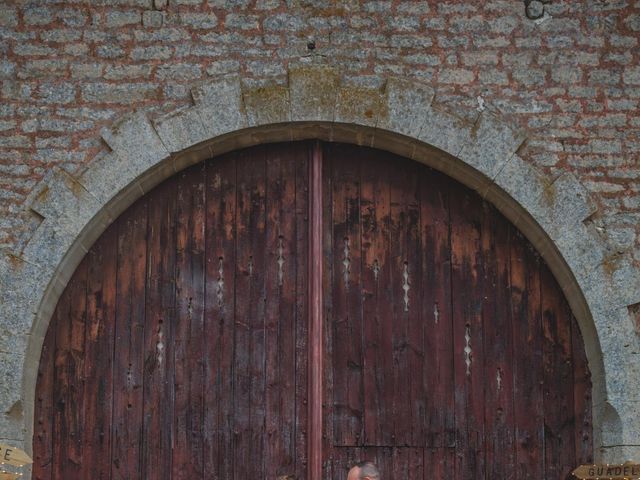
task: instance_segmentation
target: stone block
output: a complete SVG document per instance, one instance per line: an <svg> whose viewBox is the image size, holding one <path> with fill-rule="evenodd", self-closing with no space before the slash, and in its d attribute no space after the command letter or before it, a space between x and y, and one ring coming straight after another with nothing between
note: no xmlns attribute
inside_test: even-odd
<svg viewBox="0 0 640 480"><path fill-rule="evenodd" d="M605 259L606 246L599 236L594 232L590 231L585 225L574 228L567 229L561 232L558 237L554 239L554 243L569 266L578 283L584 283L583 278L590 275Z"/></svg>
<svg viewBox="0 0 640 480"><path fill-rule="evenodd" d="M153 121L156 131L169 152L178 152L208 139L207 129L204 126L200 114L197 109L190 107L169 114Z"/></svg>
<svg viewBox="0 0 640 480"><path fill-rule="evenodd" d="M517 155L513 155L504 165L495 177L494 180L495 185L503 190L513 198L517 204L527 211L531 210L551 182L541 173L528 163L523 160Z"/></svg>
<svg viewBox="0 0 640 480"><path fill-rule="evenodd" d="M247 127L247 120L242 97L240 79L238 75L228 75L203 83L192 89L192 94L198 111L209 138L217 136Z"/></svg>
<svg viewBox="0 0 640 480"><path fill-rule="evenodd" d="M494 179L500 170L522 144L526 138L524 132L515 130L500 121L492 114L485 111L481 115L471 131L471 141L467 143L457 156L466 163L474 167L490 179Z"/></svg>
<svg viewBox="0 0 640 480"><path fill-rule="evenodd" d="M289 100L289 89L286 87L275 85L260 88L248 89L243 92L243 99L246 110L248 126L255 126L286 122L290 121L291 117L291 110Z"/></svg>
<svg viewBox="0 0 640 480"><path fill-rule="evenodd" d="M289 71L289 83L291 107L291 121L333 121L336 103L337 94L340 83L339 75L335 69L327 66L313 65L315 66L292 67Z"/></svg>
<svg viewBox="0 0 640 480"><path fill-rule="evenodd" d="M437 108L431 108L425 115L422 125L418 134L416 135L417 139L437 148L456 157L462 150L472 139L473 125L449 113Z"/></svg>
<svg viewBox="0 0 640 480"><path fill-rule="evenodd" d="M49 220L48 219L41 223L27 243L22 253L22 257L28 262L37 264L45 269L51 275L62 262L65 256L74 243L80 233L80 229L68 225L74 220L66 218L58 218Z"/></svg>
<svg viewBox="0 0 640 480"><path fill-rule="evenodd" d="M22 434L21 430L23 426L22 415L16 416L11 414L15 409L16 403L21 401L22 383L22 376L24 360L24 355L17 353L10 353L0 352L0 388L0 428L6 428L10 431L2 431L2 435L17 439L22 438Z"/></svg>
<svg viewBox="0 0 640 480"><path fill-rule="evenodd" d="M336 105L334 120L335 122L346 123L375 127L380 116L386 117L386 112L382 111L387 105L385 101L385 97L379 89L342 85L338 91Z"/></svg>
<svg viewBox="0 0 640 480"><path fill-rule="evenodd" d="M112 126L101 131L102 137L112 150L116 152L120 158L128 162L132 166L131 170L140 174L161 162L168 157L169 153L146 116L141 112L136 112L125 116L116 122Z"/></svg>
<svg viewBox="0 0 640 480"><path fill-rule="evenodd" d="M142 17L142 22L144 27L151 28L158 28L162 27L164 18L164 12L148 10L143 12Z"/></svg>
<svg viewBox="0 0 640 480"><path fill-rule="evenodd" d="M85 170L79 174L76 178L98 201L101 205L105 205L112 217L117 217L118 211L111 209L111 202L118 198L123 205L129 205L143 193L143 189L136 180L143 172L126 158L122 158L117 152L102 153L93 160Z"/></svg>
<svg viewBox="0 0 640 480"><path fill-rule="evenodd" d="M35 193L31 196L30 208L45 218L58 218L64 215L79 218L88 221L100 208L96 199L75 179L64 170L55 167L50 173L34 190Z"/></svg>
<svg viewBox="0 0 640 480"><path fill-rule="evenodd" d="M381 109L381 114L378 120L377 128L396 132L407 136L414 137L419 133L422 127L426 122L435 93L433 89L426 84L399 78L389 78L386 85L386 106Z"/></svg>

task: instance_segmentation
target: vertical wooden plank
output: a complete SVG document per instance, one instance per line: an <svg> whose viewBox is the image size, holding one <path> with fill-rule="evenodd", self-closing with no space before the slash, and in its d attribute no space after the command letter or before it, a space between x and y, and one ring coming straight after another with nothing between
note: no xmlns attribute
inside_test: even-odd
<svg viewBox="0 0 640 480"><path fill-rule="evenodd" d="M513 341L510 302L510 273L509 226L505 219L491 206L484 204L482 227L483 297L483 323L485 370L485 448L487 475L492 478L507 478L513 474L515 460L514 431Z"/></svg>
<svg viewBox="0 0 640 480"><path fill-rule="evenodd" d="M54 465L53 478L60 479L77 477L81 473L82 457L82 442L84 425L82 412L84 379L84 351L86 308L86 280L88 259L85 257L74 274L58 304L58 316L56 320L56 346L54 398L56 409L54 416Z"/></svg>
<svg viewBox="0 0 640 480"><path fill-rule="evenodd" d="M333 383L334 395L333 428L335 445L361 445L363 405L362 382L362 322L360 270L361 263L359 203L360 189L360 158L358 149L351 146L327 147L327 154L332 156L333 210L333 255L331 267L333 271L332 302ZM310 339L315 338L310 330Z"/></svg>
<svg viewBox="0 0 640 480"><path fill-rule="evenodd" d="M203 476L203 443L204 381L203 354L204 274L205 270L204 259L205 242L204 233L205 223L204 219L205 209L204 184L205 171L204 164L199 164L179 174L177 190L176 231L176 319L174 343L175 373L174 427L172 469L174 479L190 479Z"/></svg>
<svg viewBox="0 0 640 480"><path fill-rule="evenodd" d="M323 424L323 453L325 460L323 464L323 478L333 478L335 471L334 427L333 421L334 415L334 353L333 330L333 287L334 283L333 252L334 223L333 218L333 162L330 155L324 150L323 163L323 177L322 181L323 193L322 199L323 213L323 242L322 246L323 272L323 282L322 286L324 303L323 308L324 320L324 341L323 356L326 360L323 376L324 387L323 392L324 419ZM313 147L310 147L310 159L313 152Z"/></svg>
<svg viewBox="0 0 640 480"><path fill-rule="evenodd" d="M396 445L425 445L424 428L426 416L426 393L422 384L424 361L424 324L421 319L422 307L422 261L420 247L420 211L418 185L420 165L398 157L390 159L397 166L402 166L405 173L401 177L401 182L398 186L403 193L400 197L403 218L400 222L403 234L396 239L402 243L398 266L402 266L398 280L403 295L400 299L402 303L402 314L404 325L400 354L401 358L400 365L404 365L398 387L395 392L399 399L400 412L406 412L405 423L397 422ZM409 474L411 454L407 451L403 461L407 466L409 478L414 478ZM405 393L401 385L407 385ZM393 217L393 207L391 211Z"/></svg>
<svg viewBox="0 0 640 480"><path fill-rule="evenodd" d="M424 479L442 479L451 478L455 470L456 456L455 447L440 447L436 448L424 448L424 461L423 463Z"/></svg>
<svg viewBox="0 0 640 480"><path fill-rule="evenodd" d="M113 369L114 335L116 303L116 287L117 251L118 239L117 224L112 224L88 253L87 296L87 309L84 377L86 382L84 400L82 408L85 416L85 425L83 442L84 450L82 470L82 478L109 479L111 475L111 434L113 395Z"/></svg>
<svg viewBox="0 0 640 480"><path fill-rule="evenodd" d="M50 480L52 476L54 458L53 454L54 446L54 416L56 412L53 395L54 391L54 383L56 351L57 309L51 320L43 343L38 372L34 417L33 462L32 476L34 480Z"/></svg>
<svg viewBox="0 0 640 480"><path fill-rule="evenodd" d="M295 180L296 184L295 199L295 243L296 253L294 269L296 297L295 302L295 355L296 381L294 390L296 431L295 440L295 478L303 479L307 478L309 417L309 351L308 338L309 320L308 275L309 253L309 190L311 147L307 142L301 145L302 152L295 162Z"/></svg>
<svg viewBox="0 0 640 480"><path fill-rule="evenodd" d="M142 478L162 478L172 471L172 429L173 419L174 343L173 326L175 322L175 292L176 223L176 178L164 183L153 191L153 200L149 202L147 234L148 242L145 309L143 391L142 473Z"/></svg>
<svg viewBox="0 0 640 480"><path fill-rule="evenodd" d="M574 401L575 425L576 465L587 464L593 462L592 417L592 390L591 377L588 365L583 338L580 331L576 318L572 315L571 321L573 366L574 378Z"/></svg>
<svg viewBox="0 0 640 480"><path fill-rule="evenodd" d="M264 454L264 381L264 324L265 320L264 301L265 241L265 164L264 149L240 152L237 167L237 234L236 321L234 375L235 432L234 471L235 478L264 478L264 463L254 459L262 459Z"/></svg>
<svg viewBox="0 0 640 480"><path fill-rule="evenodd" d="M482 209L482 204L467 190L457 185L452 185L450 196L451 214L452 290L453 319L454 333L455 407L456 431L456 462L455 477L461 479L470 479L483 478L485 474L484 449L484 363L482 329L482 290L481 237L480 229Z"/></svg>
<svg viewBox="0 0 640 480"><path fill-rule="evenodd" d="M424 414L424 396L421 391L422 383L412 381L414 374L417 378L422 379L422 361L417 361L422 354L423 334L420 318L421 303L416 291L420 289L421 263L418 252L419 211L417 195L417 173L405 159L388 156L387 162L394 164L389 171L390 193L390 249L391 275L389 287L392 315L386 318L386 322L391 322L393 358L393 376L394 382L392 387L394 417L392 423L388 428L393 428L393 445L415 445L415 429L422 430L423 423L419 419Z"/></svg>
<svg viewBox="0 0 640 480"><path fill-rule="evenodd" d="M455 441L453 345L452 305L451 296L451 248L449 226L449 185L451 180L436 172L422 172L419 185L421 217L422 287L419 293L422 298L422 321L426 330L425 334L423 384L427 399L424 439L425 445L432 447L454 446ZM438 448L429 453L436 456L451 452L447 450ZM447 464L447 459L443 457L430 460L439 464Z"/></svg>
<svg viewBox="0 0 640 480"><path fill-rule="evenodd" d="M384 156L379 154L371 157L361 171L361 185L360 208L362 244L362 264L363 343L364 347L363 358L364 436L363 442L367 445L391 445L393 432L387 426L393 423L393 404L386 392L393 388L393 377L389 376L393 360L390 334L388 330L391 326L387 313L389 308L387 292L389 286L385 279L389 278L392 266L389 257L389 211L390 199L389 192L388 171Z"/></svg>
<svg viewBox="0 0 640 480"><path fill-rule="evenodd" d="M295 391L296 375L295 352L295 299L297 294L295 282L295 262L297 255L295 228L296 161L307 153L304 145L293 144L286 147L279 145L266 147L267 212L266 239L268 253L265 278L266 290L266 396L265 421L266 425L265 448L265 477L270 478L295 474L295 396L290 393ZM301 259L303 265L306 259Z"/></svg>
<svg viewBox="0 0 640 480"><path fill-rule="evenodd" d="M204 478L233 479L233 369L234 331L236 240L235 220L236 216L236 162L234 153L207 162L206 185L206 277L205 349L204 440Z"/></svg>
<svg viewBox="0 0 640 480"><path fill-rule="evenodd" d="M515 405L514 410L516 453L515 473L517 478L534 480L544 477L544 432L542 352L542 335L540 281L540 259L531 249L523 237L513 227L510 246L511 312L514 351L513 364Z"/></svg>
<svg viewBox="0 0 640 480"><path fill-rule="evenodd" d="M309 306L309 399L308 428L309 433L308 444L308 479L313 480L322 480L322 426L323 416L322 404L323 392L322 387L323 363L323 294L322 290L323 280L322 246L323 210L323 193L322 189L323 173L323 162L321 144L315 143L313 150L309 170L309 221L308 284Z"/></svg>
<svg viewBox="0 0 640 480"><path fill-rule="evenodd" d="M576 465L574 396L571 333L571 313L559 287L548 268L544 265L541 270L543 330L544 404L544 421L545 429L544 440L545 474L546 478L566 478Z"/></svg>
<svg viewBox="0 0 640 480"><path fill-rule="evenodd" d="M143 400L143 391L142 387L145 302L147 199L142 199L128 209L119 221L116 306L113 384L112 463L111 476L114 480L136 478L140 477Z"/></svg>

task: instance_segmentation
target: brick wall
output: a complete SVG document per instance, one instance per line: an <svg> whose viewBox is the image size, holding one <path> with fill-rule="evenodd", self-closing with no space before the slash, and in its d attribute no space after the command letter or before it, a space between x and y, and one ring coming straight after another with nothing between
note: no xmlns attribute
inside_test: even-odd
<svg viewBox="0 0 640 480"><path fill-rule="evenodd" d="M287 64L309 55L324 56L327 62L339 65L351 81L368 85L387 75L414 76L435 86L439 100L461 105L460 114L478 109L494 110L530 133L520 155L549 173L572 170L593 193L601 208L593 221L615 252L634 249L637 262L640 258L640 0L552 1L541 20L527 20L521 0L502 1L230 0L43 0L30 2L1 0L0 9L0 247L15 248L35 221L24 210L24 202L35 185L56 165L74 174L104 147L99 137L100 128L131 109L142 108L153 114L190 102L188 86L208 77L239 70L247 82L260 83L264 77L285 79ZM315 40L316 50L308 50L309 40ZM532 9L542 9L542 4L533 1Z"/></svg>

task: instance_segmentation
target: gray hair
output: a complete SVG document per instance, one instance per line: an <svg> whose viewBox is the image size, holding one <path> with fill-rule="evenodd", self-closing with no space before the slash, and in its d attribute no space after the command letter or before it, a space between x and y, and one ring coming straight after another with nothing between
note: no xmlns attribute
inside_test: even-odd
<svg viewBox="0 0 640 480"><path fill-rule="evenodd" d="M373 480L380 480L380 474L379 470L375 464L369 461L357 462L356 466L360 468L359 480L363 480L366 476Z"/></svg>

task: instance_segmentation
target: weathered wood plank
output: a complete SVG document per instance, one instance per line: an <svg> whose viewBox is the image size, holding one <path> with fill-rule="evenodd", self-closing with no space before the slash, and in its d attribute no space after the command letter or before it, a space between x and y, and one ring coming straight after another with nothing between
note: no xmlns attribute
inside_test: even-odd
<svg viewBox="0 0 640 480"><path fill-rule="evenodd" d="M207 162L206 187L206 252L205 347L205 402L204 421L204 478L233 479L233 390L234 386L232 372L233 364L234 332L236 241L235 223L236 215L236 159L234 153L223 157Z"/></svg>
<svg viewBox="0 0 640 480"><path fill-rule="evenodd" d="M517 478L534 480L544 477L544 453L541 448L544 443L544 423L542 353L542 332L540 278L540 259L530 248L522 236L512 227L512 236L510 246L511 313L514 349L513 363L514 375L514 399L516 458L515 470Z"/></svg>
<svg viewBox="0 0 640 480"><path fill-rule="evenodd" d="M422 299L421 307L422 313L421 321L425 329L424 345L425 359L425 366L423 370L423 387L428 401L424 430L424 444L431 447L453 446L455 442L454 428L455 420L453 405L454 401L454 393L453 324L451 292L451 257L448 178L435 172L421 175L419 184L421 216L422 283L419 294ZM438 448L431 453L436 457L446 451ZM444 462L446 458L440 458L438 462Z"/></svg>
<svg viewBox="0 0 640 480"><path fill-rule="evenodd" d="M145 307L147 210L147 199L142 199L127 210L120 221L118 232L118 247L117 280L113 376L114 388L112 434L112 467L111 476L114 480L136 478L140 476L143 402L143 359Z"/></svg>
<svg viewBox="0 0 640 480"><path fill-rule="evenodd" d="M547 267L541 269L543 338L544 425L545 427L544 438L545 478L565 478L576 466L574 395L571 336L571 313L558 285Z"/></svg>
<svg viewBox="0 0 640 480"><path fill-rule="evenodd" d="M492 478L510 478L513 474L515 462L514 417L513 344L512 322L510 304L510 229L505 219L497 213L493 207L485 203L483 211L482 227L483 297L483 336L485 363L484 367L485 373L485 446L487 475Z"/></svg>
<svg viewBox="0 0 640 480"><path fill-rule="evenodd" d="M118 225L114 224L108 228L99 240L91 249L88 255L87 292L87 308L84 373L85 383L83 406L85 421L83 448L82 478L94 478L98 480L111 478L111 434L113 395L113 374L114 332L116 308L116 271L117 267Z"/></svg>
<svg viewBox="0 0 640 480"><path fill-rule="evenodd" d="M360 188L360 160L356 148L346 146L338 150L328 147L325 154L332 162L332 191L333 256L331 265L333 280L332 304L333 384L334 405L333 416L333 430L335 445L361 445L363 418L362 371L362 316L360 292L361 285L360 210L359 206Z"/></svg>
<svg viewBox="0 0 640 480"><path fill-rule="evenodd" d="M575 426L576 464L588 464L593 462L592 416L592 389L591 376L588 365L583 339L576 318L572 315L571 325L572 339L572 350L574 374L574 402Z"/></svg>
<svg viewBox="0 0 640 480"><path fill-rule="evenodd" d="M389 208L390 202L387 167L381 156L377 155L367 160L366 168L362 169L360 207L361 211L362 259L363 264L362 275L363 331L364 356L363 361L364 431L364 445L391 445L393 432L384 427L390 424L393 414L393 406L384 393L393 387L393 378L389 376L387 370L392 363L391 335L386 330L390 325L385 321L387 317L388 298L386 294L388 286L384 279L389 278L391 265L389 258Z"/></svg>
<svg viewBox="0 0 640 480"><path fill-rule="evenodd" d="M252 459L263 458L264 452L264 402L265 383L264 368L264 359L265 315L264 306L265 236L266 199L265 194L265 161L264 150L243 152L238 157L237 231L236 320L236 337L234 374L235 390L234 394L236 431L234 456L235 460L235 478L264 478L264 463Z"/></svg>
<svg viewBox="0 0 640 480"><path fill-rule="evenodd" d="M54 461L53 453L54 449L54 417L56 410L53 396L56 352L56 336L59 305L49 325L43 344L38 371L38 376L34 417L34 436L33 445L34 459L32 474L34 480L51 480Z"/></svg>
<svg viewBox="0 0 640 480"><path fill-rule="evenodd" d="M482 303L481 227L482 203L470 192L457 185L451 185L450 201L451 209L452 293L454 337L453 351L455 376L456 462L455 477L463 480L481 478L485 476L484 441L484 390L485 376L484 367Z"/></svg>
<svg viewBox="0 0 640 480"><path fill-rule="evenodd" d="M142 478L162 478L172 471L172 458L174 398L174 327L176 320L176 291L175 278L176 256L176 205L177 183L175 178L159 186L155 193L154 201L149 203L146 288L145 303L146 316L144 334L143 397L142 464Z"/></svg>
<svg viewBox="0 0 640 480"><path fill-rule="evenodd" d="M188 479L201 477L203 473L203 444L204 376L203 359L204 303L205 199L204 192L205 164L200 164L180 173L177 186L176 241L176 318L174 344L175 379L174 422L172 470L174 479Z"/></svg>
<svg viewBox="0 0 640 480"><path fill-rule="evenodd" d="M56 321L56 354L55 365L54 398L56 409L54 416L54 478L59 479L77 476L81 473L83 458L82 440L84 427L83 404L84 382L84 354L86 307L86 282L88 259L85 257L76 271L59 303L58 317Z"/></svg>
<svg viewBox="0 0 640 480"><path fill-rule="evenodd" d="M295 463L295 478L306 478L308 461L308 444L307 440L308 424L308 357L308 295L304 294L308 291L308 273L309 243L308 239L309 185L309 168L312 152L310 144L302 144L300 156L295 155L295 244L295 252L292 252L291 265L296 294L295 299L295 333L294 360L296 368L296 381L294 390L283 394L292 395L295 402L295 434L294 441Z"/></svg>

